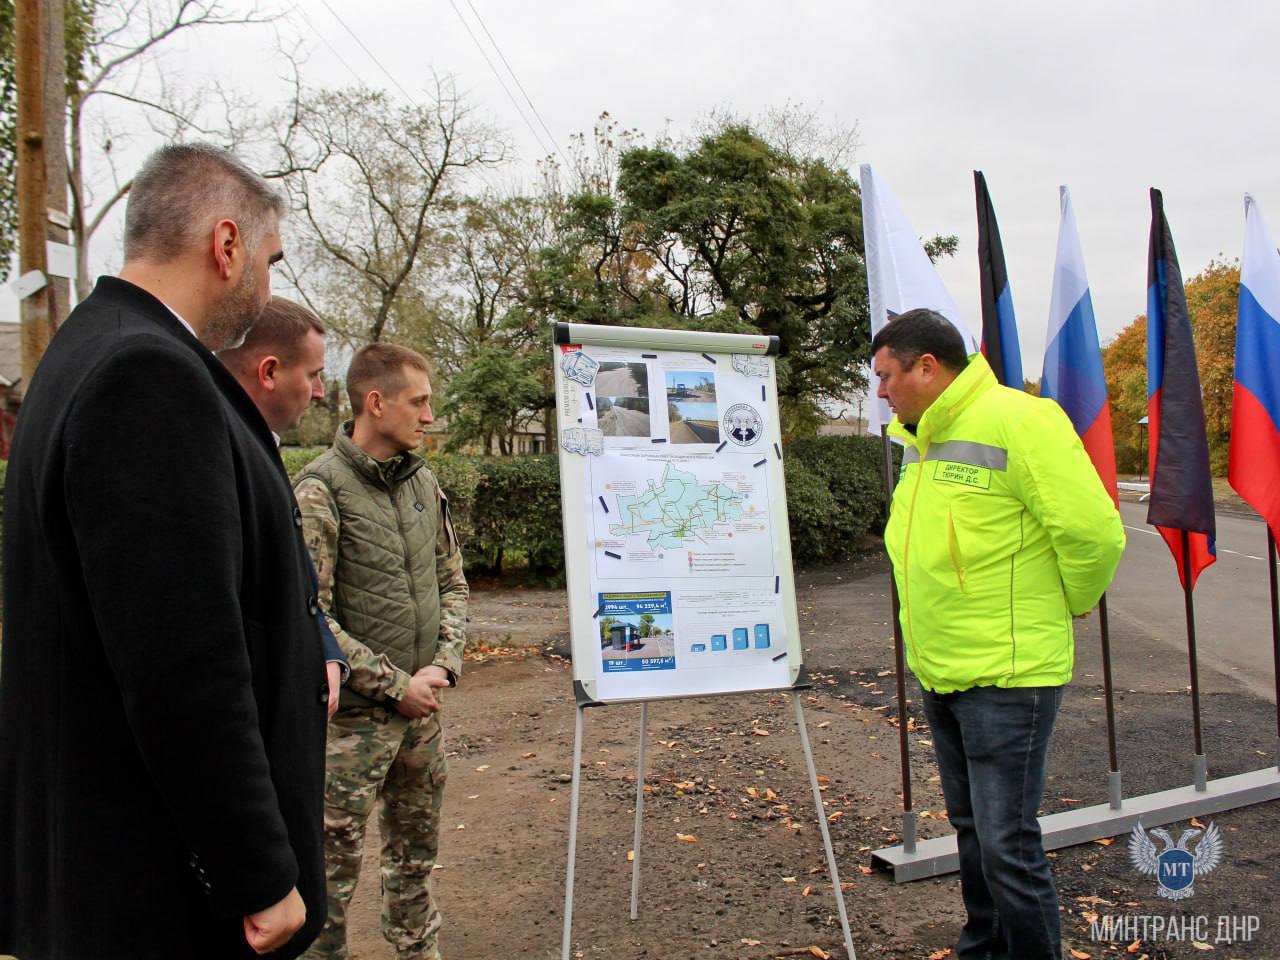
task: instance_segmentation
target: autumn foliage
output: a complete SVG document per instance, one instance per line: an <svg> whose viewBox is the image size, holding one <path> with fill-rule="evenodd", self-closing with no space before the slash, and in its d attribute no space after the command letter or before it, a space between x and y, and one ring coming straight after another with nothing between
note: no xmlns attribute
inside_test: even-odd
<svg viewBox="0 0 1280 960"><path fill-rule="evenodd" d="M1238 265L1215 260L1184 285L1194 338L1204 406L1212 472L1216 476L1225 476L1228 464L1236 323L1240 273ZM1111 406L1118 470L1129 473L1145 472L1146 439L1137 421L1147 415L1146 316L1140 315L1103 349L1104 372Z"/></svg>

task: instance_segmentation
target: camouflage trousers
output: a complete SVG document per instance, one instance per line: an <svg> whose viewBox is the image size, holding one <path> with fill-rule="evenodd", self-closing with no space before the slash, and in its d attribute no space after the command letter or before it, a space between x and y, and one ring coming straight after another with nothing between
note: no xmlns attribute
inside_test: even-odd
<svg viewBox="0 0 1280 960"><path fill-rule="evenodd" d="M395 949L398 960L439 960L437 937L442 920L432 897L432 871L437 856L440 811L447 770L438 713L414 721L386 709L340 708L328 725L325 813L328 915L322 932L305 955L308 960L348 960L346 911L358 881L367 819L377 803L381 844L382 932Z"/></svg>

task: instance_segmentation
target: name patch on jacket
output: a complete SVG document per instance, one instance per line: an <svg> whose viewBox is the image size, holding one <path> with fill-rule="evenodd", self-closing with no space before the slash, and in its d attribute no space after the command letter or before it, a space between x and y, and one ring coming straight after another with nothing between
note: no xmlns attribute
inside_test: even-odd
<svg viewBox="0 0 1280 960"><path fill-rule="evenodd" d="M992 470L1003 471L1007 469L1008 455L1006 449L976 442L952 440L931 445L926 454L926 460L935 462L933 476L936 481L950 482L989 490Z"/></svg>
<svg viewBox="0 0 1280 960"><path fill-rule="evenodd" d="M970 464L948 461L936 461L933 478L937 481L951 482L989 490L991 478L991 468L975 466Z"/></svg>

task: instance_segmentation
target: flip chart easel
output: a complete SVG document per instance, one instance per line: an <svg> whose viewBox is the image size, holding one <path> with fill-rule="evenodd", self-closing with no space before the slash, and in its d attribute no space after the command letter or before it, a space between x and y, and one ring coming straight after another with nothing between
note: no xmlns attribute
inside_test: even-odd
<svg viewBox="0 0 1280 960"><path fill-rule="evenodd" d="M806 688L792 570L774 361L777 337L557 323L553 344L563 518L576 708L562 958L570 958L585 710L612 704L640 703L630 917L638 919L648 703L659 700L777 691L790 691L847 954L857 960L799 692Z"/></svg>

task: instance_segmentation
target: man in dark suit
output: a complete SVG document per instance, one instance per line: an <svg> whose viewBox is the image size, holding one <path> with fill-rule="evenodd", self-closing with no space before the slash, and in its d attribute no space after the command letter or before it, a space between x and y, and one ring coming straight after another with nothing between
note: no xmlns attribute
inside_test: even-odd
<svg viewBox="0 0 1280 960"><path fill-rule="evenodd" d="M282 297L273 296L239 345L219 352L219 358L252 400L279 445L280 434L296 429L312 402L324 398L323 373L325 362L325 328L317 316L308 308ZM332 717L337 709L341 684L350 671L346 660L322 610L318 610L315 619L323 644L328 682L328 716ZM313 575L312 590L318 592L318 584Z"/></svg>
<svg viewBox="0 0 1280 960"><path fill-rule="evenodd" d="M280 259L279 196L227 152L200 144L158 150L135 179L126 213L125 264L118 278L105 277L59 329L27 392L9 462L4 517L4 637L0 679L0 951L28 960L164 960L298 955L309 945L325 916L322 832L326 679L300 519L270 431L245 393L212 352L238 342L270 297L269 266Z"/></svg>

